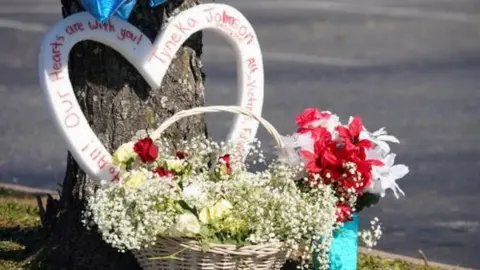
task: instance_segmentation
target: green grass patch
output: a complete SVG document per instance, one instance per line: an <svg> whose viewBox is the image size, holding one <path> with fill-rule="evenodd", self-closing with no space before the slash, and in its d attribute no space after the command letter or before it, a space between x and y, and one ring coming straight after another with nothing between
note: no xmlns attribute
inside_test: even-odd
<svg viewBox="0 0 480 270"><path fill-rule="evenodd" d="M31 255L42 241L43 234L40 225L40 219L38 213L38 209L36 205L36 200L33 196L14 191L4 189L0 189L0 270L32 269L29 264L24 261Z"/></svg>
<svg viewBox="0 0 480 270"><path fill-rule="evenodd" d="M427 266L420 265L400 260L391 260L378 257L380 256L368 255L360 253L358 263L358 269L372 269L372 270L376 269L381 270L385 269L392 270L432 270L441 269Z"/></svg>
<svg viewBox="0 0 480 270"><path fill-rule="evenodd" d="M38 210L36 206L32 205L30 201L26 202L22 200L14 199L9 200L7 199L0 199L0 226L2 229L9 228L27 228L38 227L40 224L40 219L38 215Z"/></svg>

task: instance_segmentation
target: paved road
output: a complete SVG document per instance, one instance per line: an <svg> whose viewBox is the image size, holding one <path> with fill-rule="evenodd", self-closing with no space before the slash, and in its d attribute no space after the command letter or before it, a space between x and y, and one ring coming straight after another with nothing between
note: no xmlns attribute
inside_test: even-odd
<svg viewBox="0 0 480 270"><path fill-rule="evenodd" d="M294 129L293 117L306 106L317 106L337 112L345 120L349 115L362 114L370 130L385 126L403 142L395 149L399 154L399 161L409 165L412 173L400 183L408 196L400 200L386 199L377 207L368 211L364 220L372 216L380 216L385 223L385 236L379 248L417 257L419 248L432 260L480 268L480 211L476 208L480 203L480 145L478 141L480 133L480 44L480 0L296 0L229 0L224 2L234 5L247 15L256 29L265 55L266 85L265 116L284 134ZM65 147L53 128L36 77L36 56L40 39L45 30L60 18L58 0L0 0L0 153L0 180L38 187L54 187L61 179L64 165ZM213 34L206 34L204 60L208 77L207 99L210 104L227 104L235 102L235 70L234 57L226 43ZM229 116L209 117L209 126L216 138L224 137ZM259 138L268 138L262 130Z"/></svg>

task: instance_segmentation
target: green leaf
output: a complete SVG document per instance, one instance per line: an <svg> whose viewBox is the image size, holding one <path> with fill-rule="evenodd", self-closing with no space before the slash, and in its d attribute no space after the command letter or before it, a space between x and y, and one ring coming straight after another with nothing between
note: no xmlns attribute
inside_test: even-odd
<svg viewBox="0 0 480 270"><path fill-rule="evenodd" d="M196 208L194 206L193 208L189 205L183 200L179 200L181 201L178 201L178 204L184 209L189 211L193 214L198 218L198 212Z"/></svg>
<svg viewBox="0 0 480 270"><path fill-rule="evenodd" d="M178 186L183 190L184 186L183 188L183 183L180 179L179 181L177 181Z"/></svg>
<svg viewBox="0 0 480 270"><path fill-rule="evenodd" d="M129 159L125 162L126 166L126 170L129 171L132 169L132 166L136 159L135 158L131 158Z"/></svg>
<svg viewBox="0 0 480 270"><path fill-rule="evenodd" d="M356 212L360 212L361 211L365 208L371 207L379 202L380 198L380 196L375 194L370 193L366 193L358 199L356 203Z"/></svg>

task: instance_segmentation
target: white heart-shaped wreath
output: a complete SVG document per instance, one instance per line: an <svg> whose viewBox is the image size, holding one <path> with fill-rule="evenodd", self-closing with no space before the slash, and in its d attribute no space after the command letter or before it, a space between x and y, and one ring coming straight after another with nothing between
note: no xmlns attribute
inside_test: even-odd
<svg viewBox="0 0 480 270"><path fill-rule="evenodd" d="M263 106L264 77L262 55L256 33L246 18L235 8L222 4L202 4L182 12L173 18L152 44L142 32L128 22L115 18L104 24L100 24L88 13L84 12L70 16L56 24L44 37L39 56L39 68L40 84L46 94L53 118L70 151L83 170L93 179L111 181L118 180L120 169L111 163L112 157L92 130L83 113L74 94L68 71L68 56L73 46L80 41L91 40L105 44L116 50L135 66L152 88L159 88L171 62L181 45L194 33L206 29L211 29L225 37L234 47L237 53L239 96L238 105L259 116ZM234 140L241 144L244 152L248 151L248 142L256 136L258 121L243 115L238 115L229 133L228 140Z"/></svg>

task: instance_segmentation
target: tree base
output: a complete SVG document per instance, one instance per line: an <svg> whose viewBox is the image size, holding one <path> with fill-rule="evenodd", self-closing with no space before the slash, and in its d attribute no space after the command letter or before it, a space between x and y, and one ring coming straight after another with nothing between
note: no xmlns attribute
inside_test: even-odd
<svg viewBox="0 0 480 270"><path fill-rule="evenodd" d="M45 248L38 257L44 265L48 265L49 269L94 270L134 270L141 269L131 253L121 253L107 244L101 239L101 235L95 231L88 231L82 224L81 219L82 205L78 204L69 208L68 211L64 211L60 212L46 240Z"/></svg>

